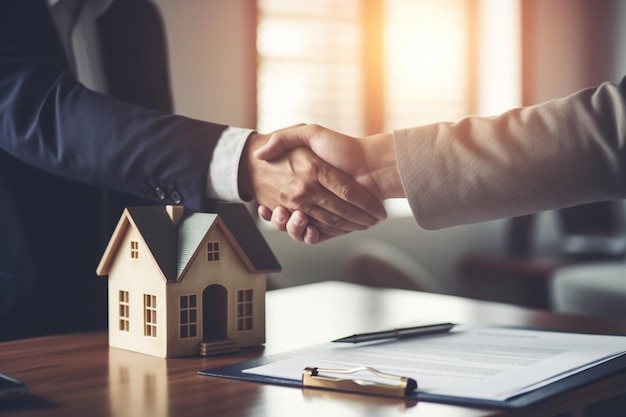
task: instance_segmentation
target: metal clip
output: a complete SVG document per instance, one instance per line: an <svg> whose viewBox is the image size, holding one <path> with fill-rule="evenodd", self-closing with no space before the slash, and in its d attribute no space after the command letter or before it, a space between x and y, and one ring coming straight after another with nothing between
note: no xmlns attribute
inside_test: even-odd
<svg viewBox="0 0 626 417"><path fill-rule="evenodd" d="M302 383L304 387L312 387L351 392L398 397L404 397L417 389L417 383L414 379L386 373L377 370L370 367L363 366L351 369L333 369L312 367L308 367L303 370L302 377ZM351 374L364 371L368 372L380 378L387 379L394 382L389 384L370 380L362 379L339 378L323 374Z"/></svg>

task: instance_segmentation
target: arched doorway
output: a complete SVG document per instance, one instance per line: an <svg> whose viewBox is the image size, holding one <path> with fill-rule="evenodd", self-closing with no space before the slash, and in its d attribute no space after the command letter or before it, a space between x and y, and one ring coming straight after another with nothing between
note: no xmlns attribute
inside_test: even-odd
<svg viewBox="0 0 626 417"><path fill-rule="evenodd" d="M203 291L202 296L203 326L203 340L220 339L226 338L227 334L227 292L226 288L218 284L214 284L209 286Z"/></svg>

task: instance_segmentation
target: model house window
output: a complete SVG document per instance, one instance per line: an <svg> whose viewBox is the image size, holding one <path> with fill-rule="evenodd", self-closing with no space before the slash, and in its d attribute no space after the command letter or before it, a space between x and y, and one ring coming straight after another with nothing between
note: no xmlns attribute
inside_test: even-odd
<svg viewBox="0 0 626 417"><path fill-rule="evenodd" d="M139 255L139 250L138 241L131 241L130 244L130 255L132 259L138 259Z"/></svg>
<svg viewBox="0 0 626 417"><path fill-rule="evenodd" d="M237 291L237 331L251 330L253 327L253 319L252 315L253 307L253 303L252 299L253 293L252 289L246 289Z"/></svg>
<svg viewBox="0 0 626 417"><path fill-rule="evenodd" d="M129 310L130 306L129 299L129 295L128 291L119 291L119 330L124 331L129 331L129 325L130 319Z"/></svg>
<svg viewBox="0 0 626 417"><path fill-rule="evenodd" d="M207 260L211 262L212 261L219 261L220 259L220 247L219 242L215 241L211 242L207 242Z"/></svg>
<svg viewBox="0 0 626 417"><path fill-rule="evenodd" d="M197 336L197 295L184 295L180 297L180 339L193 338Z"/></svg>
<svg viewBox="0 0 626 417"><path fill-rule="evenodd" d="M157 337L157 309L156 296L152 295L144 294L144 336Z"/></svg>

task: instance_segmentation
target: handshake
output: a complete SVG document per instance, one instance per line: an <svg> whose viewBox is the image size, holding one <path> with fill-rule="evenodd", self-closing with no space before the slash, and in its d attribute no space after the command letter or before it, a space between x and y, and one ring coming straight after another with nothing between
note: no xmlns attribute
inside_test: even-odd
<svg viewBox="0 0 626 417"><path fill-rule="evenodd" d="M267 135L254 134L248 138L239 166L239 191L259 202L259 215L295 240L312 244L353 231L366 229L387 217L381 201L388 198L406 198L419 226L428 230L522 215L601 201L626 199L625 117L626 83L625 79L619 84L605 83L595 89L584 89L565 98L528 107L516 108L492 117L469 116L456 122L441 122L401 129L391 133L355 138L315 125L300 125L280 130Z"/></svg>
<svg viewBox="0 0 626 417"><path fill-rule="evenodd" d="M397 165L393 138L392 134L379 134L363 138L352 137L315 125L298 125L268 134L252 134L246 145L240 167L240 190L242 194L256 200L259 205L259 215L278 229L287 232L293 240L314 244L354 231L367 229L387 217L382 201L388 198L405 197Z"/></svg>

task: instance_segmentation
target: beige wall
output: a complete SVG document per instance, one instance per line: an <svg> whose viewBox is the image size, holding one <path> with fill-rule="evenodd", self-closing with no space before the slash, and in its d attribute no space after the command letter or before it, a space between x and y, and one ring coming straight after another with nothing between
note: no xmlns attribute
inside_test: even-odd
<svg viewBox="0 0 626 417"><path fill-rule="evenodd" d="M522 3L525 22L523 26L524 59L524 96L525 104L531 104L567 95L579 89L596 85L607 80L618 82L626 73L626 67L624 47L624 20L626 16L626 2L619 0L524 0Z"/></svg>

